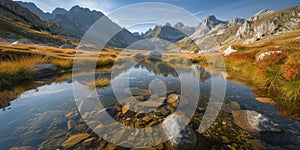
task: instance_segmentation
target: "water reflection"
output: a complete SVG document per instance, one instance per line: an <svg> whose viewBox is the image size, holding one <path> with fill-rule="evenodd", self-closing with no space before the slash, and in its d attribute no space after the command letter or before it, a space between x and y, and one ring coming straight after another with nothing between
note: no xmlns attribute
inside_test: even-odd
<svg viewBox="0 0 300 150"><path fill-rule="evenodd" d="M9 104L11 109L0 112L0 145L1 149L8 149L15 146L29 146L33 149L64 149L63 144L71 137L75 135L88 134L88 138L94 138L91 144L85 147L83 143L87 138L75 144L72 148L80 148L84 149L93 148L106 148L113 145L98 137L91 129L100 129L103 125L92 119L88 120L90 118L101 115L101 111L105 111L117 121L125 125L133 127L142 127L148 124L140 124L129 115L145 118L145 114L128 112L126 115L120 115L122 102L118 102L111 85L97 90L97 94L105 107L104 110L96 107L92 107L82 116L80 116L74 100L72 88L73 84L79 85L84 89L86 84L75 80L71 82L62 80L62 82L42 86L35 89L24 92L13 101L8 104L2 103L2 107L7 108ZM211 92L211 79L224 80L224 77L220 74L213 74L208 70L196 65L184 66L180 64L172 64L162 61L144 60L125 69L118 68L114 68L116 72L112 79L120 85L119 91L124 94L124 101L131 100L132 95L141 102L145 102L153 100L161 102L159 98L172 94L181 94L181 86L178 73L191 74L184 79L195 78L200 80L201 93L195 116L201 121L201 116L205 111ZM234 102L241 106L237 109L254 110L276 120L286 132L277 136L272 135L260 135L256 137L250 137L251 139L256 138L268 144L285 148L300 148L299 133L300 125L299 121L279 116L276 105L261 103L255 100L256 96L250 88L244 85L235 82L227 81L227 87L226 100L222 112L227 112L227 106L231 106ZM166 103L162 102L158 107L159 111L151 111L157 116L148 123L157 124L165 118L160 116L168 115L172 113L172 108L166 107ZM234 139L233 134L239 134L240 129L236 129L233 123L230 123L231 118L227 118L222 115L221 122L222 126L233 129L234 133L229 133L230 138ZM93 76L93 77L110 76L111 71L109 71L93 74L86 72L78 75L78 77ZM129 75L129 89L124 89L124 78ZM161 84L163 82L167 85L155 89L153 85ZM162 89L167 92L160 95L157 89ZM219 142L210 139L205 137L208 142ZM110 131L112 135L116 132L108 128L104 128ZM133 136L124 136L128 138L135 140ZM82 93L88 93L89 89L85 89ZM91 98L89 102L99 101ZM149 106L149 103L143 103L143 106ZM191 124L200 125L196 121ZM227 125L222 125L224 119ZM88 122L83 122L84 117ZM158 103L152 103L151 106L153 106ZM139 107L133 108L139 111ZM145 137L144 141L149 141ZM218 129L215 130L219 135ZM219 93L211 93L217 95ZM119 141L119 138L114 139ZM123 135L116 135L121 137ZM115 138L114 136L109 138Z"/></svg>

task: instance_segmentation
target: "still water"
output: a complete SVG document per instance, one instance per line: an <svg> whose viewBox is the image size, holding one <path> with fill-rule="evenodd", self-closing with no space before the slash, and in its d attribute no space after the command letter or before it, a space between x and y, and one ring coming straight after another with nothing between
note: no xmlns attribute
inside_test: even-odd
<svg viewBox="0 0 300 150"><path fill-rule="evenodd" d="M22 93L18 98L12 101L10 106L5 107L0 113L0 149L20 148L25 149L48 149L101 148L115 147L99 137L88 127L78 111L77 105L74 100L73 89L74 84L81 84L78 80L71 81L69 76L69 80L58 82L53 82ZM241 83L234 81L227 80L222 72L213 73L209 70L198 66L193 65L189 67L178 67L186 78L185 79L196 77L199 81L200 92L199 97L199 102L193 118L191 124L197 135L198 121L204 113L211 93L211 80L225 80L227 85L225 99L221 112L213 126L208 132L202 135L208 147L213 147L213 145L218 145L215 147L227 147L227 145L233 145L238 148L243 147L244 141L259 141L263 147L274 148L300 149L300 121L289 117L280 116L280 107L273 103L263 103L256 100L257 97L251 88ZM97 93L102 103L105 107L110 109L117 121L122 122L122 119L127 119L132 123L128 118L120 117L119 112L116 108L116 97L113 92L125 93L131 90L130 95L134 94L136 98L143 102L148 100L155 89L153 85L160 86L160 83L164 84L165 96L172 94L182 94L182 87L180 77L174 69L167 64L160 62L142 62L127 70L118 72L112 79L114 83L118 83L119 89L113 89L111 85L106 87L97 89ZM284 132L276 133L252 134L247 133L244 137L237 138L238 135L246 132L235 124L231 112L233 110L253 110L266 116L277 123L282 128ZM81 135L85 137L77 141L66 146L66 141L74 135ZM124 80L129 76L128 89L123 88ZM145 90L140 90L136 93L131 89L150 89L149 91ZM229 133L221 133L223 129L234 131ZM92 142L85 144L87 139L91 139ZM227 136L229 140L224 141L223 136ZM235 108L230 107L234 102ZM120 97L125 98L126 94ZM154 80L159 83L153 83ZM90 91L87 87L85 90Z"/></svg>

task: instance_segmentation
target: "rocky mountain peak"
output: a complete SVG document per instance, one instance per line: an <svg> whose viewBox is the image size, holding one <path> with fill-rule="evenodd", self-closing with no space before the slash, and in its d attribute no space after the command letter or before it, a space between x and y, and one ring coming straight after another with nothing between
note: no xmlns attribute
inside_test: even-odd
<svg viewBox="0 0 300 150"><path fill-rule="evenodd" d="M175 24L174 27L177 28L183 28L185 25L181 22L179 22Z"/></svg>
<svg viewBox="0 0 300 150"><path fill-rule="evenodd" d="M208 16L206 19L204 19L201 25L202 26L207 27L209 30L215 27L220 24L227 24L227 22L219 20L213 15Z"/></svg>
<svg viewBox="0 0 300 150"><path fill-rule="evenodd" d="M62 14L66 14L68 11L62 8L58 8L60 7L56 8L52 11L52 15L57 16L55 15Z"/></svg>
<svg viewBox="0 0 300 150"><path fill-rule="evenodd" d="M167 23L163 26L171 27L173 26L169 23Z"/></svg>

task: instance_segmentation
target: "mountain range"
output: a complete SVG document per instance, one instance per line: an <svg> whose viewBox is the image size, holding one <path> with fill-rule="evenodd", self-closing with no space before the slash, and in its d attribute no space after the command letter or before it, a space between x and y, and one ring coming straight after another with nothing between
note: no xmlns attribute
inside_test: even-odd
<svg viewBox="0 0 300 150"><path fill-rule="evenodd" d="M4 38L16 39L21 37L30 38L35 41L46 43L45 38L34 38L37 34L41 36L47 32L47 38L51 38L54 36L58 36L69 41L79 41L86 32L98 19L103 18L107 25L117 27L121 31L111 39L106 46L119 47L126 47L142 39L149 39L153 41L164 40L175 44L179 47L186 50L211 49L223 49L233 43L237 42L247 44L264 38L296 30L300 28L300 6L291 7L280 11L266 10L262 10L252 16L248 20L241 18L234 18L230 20L223 20L217 19L214 15L210 15L196 26L193 27L187 26L180 22L173 25L167 23L164 25L158 25L142 34L132 33L113 22L101 12L78 6L74 6L69 11L62 8L57 8L50 13L45 13L33 3L18 1L0 0L0 18L6 28L2 29L0 36ZM31 30L39 31L32 36ZM18 28L17 32L10 29ZM14 26L13 22L18 22ZM26 31L22 26L26 27Z"/></svg>

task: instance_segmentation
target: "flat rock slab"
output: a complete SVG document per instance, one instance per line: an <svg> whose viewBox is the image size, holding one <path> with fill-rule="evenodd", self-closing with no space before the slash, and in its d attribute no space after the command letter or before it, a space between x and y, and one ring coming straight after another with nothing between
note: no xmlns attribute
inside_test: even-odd
<svg viewBox="0 0 300 150"><path fill-rule="evenodd" d="M257 97L256 100L262 103L276 104L271 98L259 97Z"/></svg>
<svg viewBox="0 0 300 150"><path fill-rule="evenodd" d="M77 134L75 135L74 135L68 138L62 145L64 148L69 148L73 147L77 144L90 137L90 135L88 134Z"/></svg>

